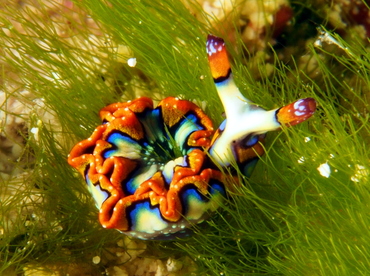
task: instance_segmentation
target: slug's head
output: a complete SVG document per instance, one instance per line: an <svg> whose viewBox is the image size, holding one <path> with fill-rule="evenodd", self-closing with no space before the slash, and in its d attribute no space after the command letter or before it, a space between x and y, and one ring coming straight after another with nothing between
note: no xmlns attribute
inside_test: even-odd
<svg viewBox="0 0 370 276"><path fill-rule="evenodd" d="M264 154L263 140L266 132L278 129L282 126L292 126L300 123L312 116L316 109L316 101L312 98L300 99L288 105L271 111L267 111L253 104L243 96L234 82L227 51L223 39L210 35L207 40L206 47L207 54L212 76L219 96L225 110L226 120L221 124L213 138L209 152L215 162L222 166L228 166L233 163L236 163L245 175L249 175L259 157Z"/></svg>

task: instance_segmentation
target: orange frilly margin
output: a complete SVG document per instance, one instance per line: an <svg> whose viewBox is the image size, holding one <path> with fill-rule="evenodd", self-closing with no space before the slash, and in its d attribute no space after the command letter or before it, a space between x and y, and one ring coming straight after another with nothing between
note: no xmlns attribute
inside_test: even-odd
<svg viewBox="0 0 370 276"><path fill-rule="evenodd" d="M180 198L181 191L189 187L193 187L205 197L210 197L208 183L212 179L221 183L225 182L225 178L220 171L214 168L207 168L204 164L209 163L204 147L209 147L213 130L212 122L197 105L191 102L171 97L164 99L158 106L161 110L163 123L166 127L170 128L182 121L187 119L187 114L192 114L197 117L202 128L191 133L187 139L187 145L193 149L186 155L187 166L176 164L173 168L173 176L170 183L165 183L165 178L161 170L156 171L150 178L142 182L133 194L127 194L122 187L129 181L130 176L144 164L141 160L124 156L112 156L104 159L104 152L113 146L107 139L112 132L118 131L136 141L142 141L145 137L145 131L140 118L147 111L153 110L153 101L149 98L143 97L129 102L112 104L102 109L99 114L104 124L97 127L89 138L80 142L72 149L67 161L80 172L91 187L99 187L98 191L91 191L100 209L99 220L104 228L113 228L123 231L130 231L131 223L128 218L127 208L134 203L149 200L152 206L158 206L162 216L166 221L175 223L185 219L183 211L186 206L182 206ZM200 210L203 219L208 210ZM106 194L106 198L99 199L102 193Z"/></svg>

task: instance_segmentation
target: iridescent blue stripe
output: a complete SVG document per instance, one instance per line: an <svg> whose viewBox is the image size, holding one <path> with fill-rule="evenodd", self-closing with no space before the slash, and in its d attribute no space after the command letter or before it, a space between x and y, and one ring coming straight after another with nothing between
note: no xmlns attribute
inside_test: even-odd
<svg viewBox="0 0 370 276"><path fill-rule="evenodd" d="M131 159L140 159L141 157L141 152L142 148L140 144L136 141L128 136L118 132L113 132L115 133L110 134L106 141L110 143L113 147L108 149L104 152L103 156L105 159L114 156L123 157Z"/></svg>

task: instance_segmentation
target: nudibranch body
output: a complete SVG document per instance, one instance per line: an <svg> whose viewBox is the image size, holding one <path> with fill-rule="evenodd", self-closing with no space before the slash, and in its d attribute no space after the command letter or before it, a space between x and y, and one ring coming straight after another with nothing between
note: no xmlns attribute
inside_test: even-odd
<svg viewBox="0 0 370 276"><path fill-rule="evenodd" d="M209 146L213 132L212 122L201 109L191 102L170 97L163 100L155 109L151 99L143 97L126 103L111 104L100 111L100 116L103 122L88 139L81 142L72 149L67 161L83 175L99 210L99 220L103 227L117 229L131 236L143 239L167 239L170 235L182 236L191 224L204 220L216 207L215 202L226 194L221 173L205 165L207 157L204 149Z"/></svg>
<svg viewBox="0 0 370 276"><path fill-rule="evenodd" d="M72 149L68 158L69 164L77 169L83 176L99 210L99 220L103 227L117 229L128 235L142 239L171 239L186 235L191 224L203 222L217 207L226 194L231 182L219 169L236 163L245 175L249 175L254 164L264 152L262 144L265 133L278 128L282 125L292 125L302 122L311 116L315 110L315 101L310 98L300 100L276 110L266 111L251 103L243 97L233 80L225 46L222 39L209 35L207 43L207 51L211 70L218 93L226 113L226 119L215 133L211 121L201 109L192 102L171 97L164 99L154 109L152 100L144 97L124 103L111 104L100 111L102 122L88 139L81 141Z"/></svg>

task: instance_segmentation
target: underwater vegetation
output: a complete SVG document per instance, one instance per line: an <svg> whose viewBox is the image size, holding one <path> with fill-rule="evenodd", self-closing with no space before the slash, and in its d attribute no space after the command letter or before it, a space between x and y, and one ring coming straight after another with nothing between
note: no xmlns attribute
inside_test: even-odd
<svg viewBox="0 0 370 276"><path fill-rule="evenodd" d="M256 274L277 275L362 275L369 274L369 136L369 68L368 22L353 12L356 8L368 9L365 1L346 5L341 2L304 1L299 3L276 1L273 8L262 1L235 2L231 8L225 4L223 13L217 14L216 4L210 0L212 10L204 2L163 0L160 4L149 1L67 1L55 2L29 1L1 4L1 59L2 69L0 111L0 275L34 275L38 272L78 275L83 271L90 275L145 275L149 273L160 275L242 275ZM205 48L205 40L209 32L224 39L236 85L242 96L265 110L273 110L302 98L315 98L317 111L309 120L290 128L282 127L280 131L267 133L263 148L265 152L248 178L237 163L230 162L224 169L216 168L225 179L233 175L241 185L235 186L231 179L224 182L233 188L211 217L193 227L193 235L169 241L142 241L129 238L115 229L104 229L99 223L95 204L81 176L67 163L68 155L75 144L89 137L99 123L99 110L115 102L126 102L142 96L152 98L155 104L168 97L194 102L212 121L215 128L223 124L225 108L218 95ZM244 4L254 8L261 17L247 13Z"/></svg>

